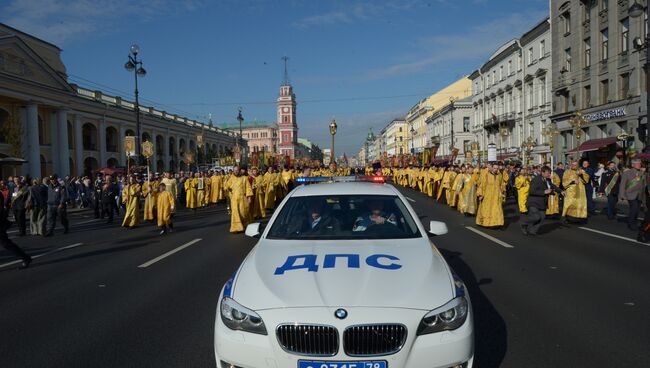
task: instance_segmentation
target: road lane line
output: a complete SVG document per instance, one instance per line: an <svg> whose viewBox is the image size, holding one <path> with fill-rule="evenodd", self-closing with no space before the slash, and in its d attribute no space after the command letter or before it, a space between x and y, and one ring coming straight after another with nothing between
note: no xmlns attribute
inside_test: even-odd
<svg viewBox="0 0 650 368"><path fill-rule="evenodd" d="M148 267L153 264L186 248L202 240L201 238L197 238L176 248L157 257L138 266L138 268L144 268Z"/></svg>
<svg viewBox="0 0 650 368"><path fill-rule="evenodd" d="M37 259L50 254L61 251L74 248L83 245L83 243L77 243L66 246L60 247L56 249L49 251L43 253L38 255L32 256L32 259ZM22 260L17 260L3 264L0 265L0 268L2 268L22 262Z"/></svg>
<svg viewBox="0 0 650 368"><path fill-rule="evenodd" d="M588 231L615 238L628 241L631 242L647 246L647 244L638 241L634 239L621 236L601 231L585 227L578 227L581 229Z"/></svg>
<svg viewBox="0 0 650 368"><path fill-rule="evenodd" d="M465 228L481 236L498 244L506 248L513 248L515 247L511 245L498 239L479 230L475 228L468 226L465 227Z"/></svg>
<svg viewBox="0 0 650 368"><path fill-rule="evenodd" d="M416 203L416 200L412 199L408 197L405 197L407 200L413 203Z"/></svg>

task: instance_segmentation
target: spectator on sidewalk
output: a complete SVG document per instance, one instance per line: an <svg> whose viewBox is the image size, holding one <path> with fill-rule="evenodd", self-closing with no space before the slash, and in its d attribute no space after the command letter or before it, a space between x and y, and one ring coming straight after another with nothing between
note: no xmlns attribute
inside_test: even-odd
<svg viewBox="0 0 650 368"><path fill-rule="evenodd" d="M30 222L30 231L31 235L44 235L46 231L47 194L48 188L47 189L48 182L48 178L44 178L42 182L36 179L34 180L29 192Z"/></svg>
<svg viewBox="0 0 650 368"><path fill-rule="evenodd" d="M630 162L632 167L627 169L622 173L619 192L619 199L627 201L629 208L627 221L629 230L636 231L638 230L637 219L642 202L645 205L645 192L647 185L647 180L641 167L641 160L637 159L634 159Z"/></svg>
<svg viewBox="0 0 650 368"><path fill-rule="evenodd" d="M620 174L615 162L611 161L601 175L600 180L600 185L598 190L599 196L607 198L607 217L610 221L616 218L616 206L618 202L620 179Z"/></svg>

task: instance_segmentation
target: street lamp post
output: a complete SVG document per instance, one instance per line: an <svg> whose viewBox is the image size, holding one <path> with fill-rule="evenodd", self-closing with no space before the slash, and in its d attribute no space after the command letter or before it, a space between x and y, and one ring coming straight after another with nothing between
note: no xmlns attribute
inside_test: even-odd
<svg viewBox="0 0 650 368"><path fill-rule="evenodd" d="M551 167L554 167L554 145L555 137L560 133L556 126L555 125L551 125L544 128L543 133L543 135L547 138L549 147L550 155L550 159Z"/></svg>
<svg viewBox="0 0 650 368"><path fill-rule="evenodd" d="M137 58L139 51L139 47L137 44L133 44L130 48L130 53L128 56L128 60L124 66L127 71L134 71L135 89L135 104L134 108L136 116L136 129L137 133L136 142L136 151L139 162L141 159L141 126L139 110L139 100L138 77L143 77L146 75L146 71L142 66L142 61Z"/></svg>
<svg viewBox="0 0 650 368"><path fill-rule="evenodd" d="M240 156L240 160L243 161L243 156L244 158L243 152L243 148L241 143L243 135L242 126L244 119L242 115L242 108L240 107L239 106L237 119L239 122L239 136L237 140L237 147L239 147Z"/></svg>
<svg viewBox="0 0 650 368"><path fill-rule="evenodd" d="M650 29L650 17L646 20L646 24L643 29L644 35L643 35L646 52L646 61L644 67L646 74L646 86L650 86L650 49L650 39L645 32L646 29ZM650 103L650 93L646 92L646 129L648 129L645 136L644 147L644 151L646 152L650 151ZM635 0L633 5L628 10L630 18L638 18L644 15L645 11L644 7Z"/></svg>
<svg viewBox="0 0 650 368"><path fill-rule="evenodd" d="M452 97L449 98L450 104L450 140L451 138L450 147L450 152L452 152L455 147L454 130L454 122L453 117L454 119L453 112L454 114L455 104L456 98Z"/></svg>
<svg viewBox="0 0 650 368"><path fill-rule="evenodd" d="M411 135L410 139L411 143L411 154L413 157L415 153L414 144L414 136L415 130L413 126L411 125L410 133Z"/></svg>
<svg viewBox="0 0 650 368"><path fill-rule="evenodd" d="M332 163L336 163L335 158L334 141L334 137L337 131L337 125L335 119L332 119L332 120L329 125L330 131L332 137L331 148L331 155L330 162Z"/></svg>

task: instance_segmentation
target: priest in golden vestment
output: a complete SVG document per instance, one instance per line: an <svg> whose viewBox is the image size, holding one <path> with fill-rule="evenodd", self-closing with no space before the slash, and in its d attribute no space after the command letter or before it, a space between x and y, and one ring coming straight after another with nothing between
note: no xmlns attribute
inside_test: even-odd
<svg viewBox="0 0 650 368"><path fill-rule="evenodd" d="M455 168L451 168L449 172L449 187L446 192L446 200L447 204L451 207L454 207L456 204L456 193L454 185L456 178L458 175L458 173Z"/></svg>
<svg viewBox="0 0 650 368"><path fill-rule="evenodd" d="M531 178L528 174L528 168L522 168L519 174L515 179L514 186L517 190L517 194L518 206L520 214L524 214L528 212L527 205L526 205L529 194Z"/></svg>
<svg viewBox="0 0 650 368"><path fill-rule="evenodd" d="M158 181L154 179L153 174L150 174L147 180L142 184L141 189L142 195L144 198L144 217L143 215L145 221L153 221L155 217L155 213L156 199L158 192Z"/></svg>
<svg viewBox="0 0 650 368"><path fill-rule="evenodd" d="M209 206L210 202L211 193L212 187L211 189L212 183L211 178L206 174L204 174L204 178L205 182L204 181L205 189L205 194L202 205L205 207Z"/></svg>
<svg viewBox="0 0 650 368"><path fill-rule="evenodd" d="M252 219L261 219L266 217L266 211L265 213L266 203L265 197L266 193L266 181L264 175L259 175L259 171L256 166L251 169L251 177L253 177L253 182L252 186L254 194L252 209Z"/></svg>
<svg viewBox="0 0 650 368"><path fill-rule="evenodd" d="M275 170L271 167L269 167L266 172L263 176L266 184L265 193L265 209L273 209L275 205L276 199L276 191L275 180L276 176L273 171Z"/></svg>
<svg viewBox="0 0 650 368"><path fill-rule="evenodd" d="M562 178L562 184L565 190L564 203L562 214L562 222L566 224L568 216L574 219L582 220L587 218L587 201L585 184L589 182L589 174L578 167L578 161L572 161L571 164L570 169L565 171Z"/></svg>
<svg viewBox="0 0 650 368"><path fill-rule="evenodd" d="M471 168L467 167L462 167L460 173L457 177L456 182L457 180L456 194L457 198L456 209L461 213L465 213L466 201L467 190L466 189L470 183L471 177Z"/></svg>
<svg viewBox="0 0 650 368"><path fill-rule="evenodd" d="M196 207L204 207L204 206L206 195L207 186L206 185L206 180L203 173L199 172L198 174L197 172L196 183L197 183L196 188Z"/></svg>
<svg viewBox="0 0 650 368"><path fill-rule="evenodd" d="M222 178L220 174L215 171L210 178L210 196L209 201L211 204L215 204L222 199Z"/></svg>
<svg viewBox="0 0 650 368"><path fill-rule="evenodd" d="M482 179L477 190L477 195L480 202L478 208L476 219L476 224L485 227L499 227L504 225L503 198L503 193L505 188L503 183L502 176L499 172L497 166L492 166Z"/></svg>
<svg viewBox="0 0 650 368"><path fill-rule="evenodd" d="M197 190L198 186L198 179L195 174L190 174L191 176L186 180L184 184L184 188L186 193L186 208L192 209L196 209L198 206L198 200L197 202L198 192Z"/></svg>
<svg viewBox="0 0 650 368"><path fill-rule="evenodd" d="M458 203L458 194L461 192L463 184L462 175L462 170L460 173L455 171L454 171L456 174L453 181L452 180L451 190L449 191L450 195L449 202L448 200L448 205L451 207L456 207Z"/></svg>
<svg viewBox="0 0 650 368"><path fill-rule="evenodd" d="M446 202L448 195L448 193L447 193L450 188L452 183L450 179L451 172L451 168L445 168L443 171L441 178L440 183L437 194L437 199L439 202L441 198L444 198Z"/></svg>
<svg viewBox="0 0 650 368"><path fill-rule="evenodd" d="M123 220L122 227L133 228L137 226L139 222L139 203L141 192L141 186L137 182L134 176L130 176L129 179L128 185L123 188L122 193L122 202L126 204L125 215Z"/></svg>
<svg viewBox="0 0 650 368"><path fill-rule="evenodd" d="M560 200L560 194L554 192L548 195L547 203L546 216L555 216L560 214L560 210L559 206ZM558 174L552 171L551 180L554 185L559 188L561 185L562 181Z"/></svg>
<svg viewBox="0 0 650 368"><path fill-rule="evenodd" d="M228 191L230 199L231 221L230 232L233 233L243 232L248 224L250 218L250 207L252 203L254 192L247 176L241 175L239 167L235 167L233 170L233 174L228 180L226 184L226 190Z"/></svg>
<svg viewBox="0 0 650 368"><path fill-rule="evenodd" d="M464 185L460 195L459 196L459 201L458 210L462 213L466 215L475 215L477 211L477 189L480 175L478 168L469 168L466 173L464 179ZM468 175L469 179L466 179Z"/></svg>
<svg viewBox="0 0 650 368"><path fill-rule="evenodd" d="M157 224L161 229L160 235L164 234L168 231L172 231L173 227L172 220L172 214L175 208L175 199L170 192L166 190L166 184L161 183L158 188L158 194L156 200Z"/></svg>

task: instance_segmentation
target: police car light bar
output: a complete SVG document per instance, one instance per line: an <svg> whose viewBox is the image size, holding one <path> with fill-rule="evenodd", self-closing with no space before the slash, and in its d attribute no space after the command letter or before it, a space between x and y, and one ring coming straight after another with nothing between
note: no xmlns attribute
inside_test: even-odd
<svg viewBox="0 0 650 368"><path fill-rule="evenodd" d="M364 182L385 183L387 179L383 176L378 176L359 175L355 176L329 176L307 177L300 177L296 178L296 182L300 184L313 183L336 182Z"/></svg>

